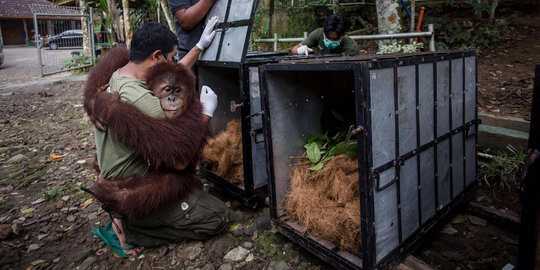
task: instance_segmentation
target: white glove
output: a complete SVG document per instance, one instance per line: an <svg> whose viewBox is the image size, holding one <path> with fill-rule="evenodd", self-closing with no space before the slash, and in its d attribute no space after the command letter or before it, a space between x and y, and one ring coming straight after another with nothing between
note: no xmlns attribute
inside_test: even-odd
<svg viewBox="0 0 540 270"><path fill-rule="evenodd" d="M297 49L297 54L298 54L301 55L299 54L307 55L311 52L313 52L313 49L309 48L307 45L303 45L298 48Z"/></svg>
<svg viewBox="0 0 540 270"><path fill-rule="evenodd" d="M217 96L213 91L212 89L205 85L201 87L200 97L200 101L203 107L203 114L208 116L213 117L213 114L217 106Z"/></svg>
<svg viewBox="0 0 540 270"><path fill-rule="evenodd" d="M208 20L199 41L196 45L199 49L203 50L207 48L211 43L213 39L216 34L215 27L219 22L218 16L214 16Z"/></svg>

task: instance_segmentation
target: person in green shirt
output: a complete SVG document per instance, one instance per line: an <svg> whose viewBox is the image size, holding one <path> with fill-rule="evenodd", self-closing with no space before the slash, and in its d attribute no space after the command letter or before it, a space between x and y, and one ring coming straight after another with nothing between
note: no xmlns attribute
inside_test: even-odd
<svg viewBox="0 0 540 270"><path fill-rule="evenodd" d="M113 218L111 226L120 242L122 251L125 255L135 256L145 247L155 246L184 238L193 239L207 239L223 231L228 221L229 211L222 201L196 188L191 194L187 195L183 202L175 204L144 217L133 219ZM129 63L114 72L111 78L109 91L118 93L121 100L131 104L144 113L153 117L165 117L159 99L148 89L147 80L147 71L156 64L163 62L173 62L176 54L177 38L175 34L161 24L154 22L149 22L138 28L133 37L129 54ZM97 159L101 172L100 181L113 181L134 176L145 176L149 171L150 163L120 141L109 131L96 123L95 133L97 153ZM208 47L215 34L214 26L218 23L218 18L211 18L198 44L179 61L190 69L203 49ZM209 87L203 87L200 96L200 101L203 107L203 120L208 124L217 106L217 96ZM180 171L185 168L186 164L179 164L174 168L168 169Z"/></svg>
<svg viewBox="0 0 540 270"><path fill-rule="evenodd" d="M322 28L319 28L310 33L308 37L303 41L295 46L290 50L291 54L306 55L315 50L319 54L337 54L348 55L350 56L359 54L359 50L357 44L349 37L345 35L348 28L348 22L341 14L332 14L327 17Z"/></svg>

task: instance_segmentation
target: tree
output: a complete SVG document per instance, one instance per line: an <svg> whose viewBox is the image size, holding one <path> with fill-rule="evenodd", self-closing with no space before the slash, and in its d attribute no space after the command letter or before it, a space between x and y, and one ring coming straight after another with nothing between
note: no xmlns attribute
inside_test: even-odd
<svg viewBox="0 0 540 270"><path fill-rule="evenodd" d="M161 8L166 19L168 25L171 30L172 31L176 33L174 22L171 14L169 10L168 4L166 0L159 0Z"/></svg>
<svg viewBox="0 0 540 270"><path fill-rule="evenodd" d="M81 20L81 26L83 34L83 50L85 55L87 56L91 56L90 51L90 44L89 33L88 20L86 17L82 17ZM79 0L79 6L81 10L81 15L88 15L89 11L89 8L87 3L86 0Z"/></svg>
<svg viewBox="0 0 540 270"><path fill-rule="evenodd" d="M108 8L108 12L109 14L112 27L116 35L117 40L120 41L124 41L124 33L120 18L116 4L116 0L106 0Z"/></svg>
<svg viewBox="0 0 540 270"><path fill-rule="evenodd" d="M402 32L402 27L400 21L399 13L398 12L399 4L397 0L376 0L376 5L378 24L379 34L393 34ZM397 42L394 40L382 40L379 42L379 46L386 45Z"/></svg>
<svg viewBox="0 0 540 270"><path fill-rule="evenodd" d="M133 34L131 27L131 23L129 11L129 4L128 0L122 0L122 4L123 18L125 34L125 42L129 49L129 47L131 43L131 38Z"/></svg>

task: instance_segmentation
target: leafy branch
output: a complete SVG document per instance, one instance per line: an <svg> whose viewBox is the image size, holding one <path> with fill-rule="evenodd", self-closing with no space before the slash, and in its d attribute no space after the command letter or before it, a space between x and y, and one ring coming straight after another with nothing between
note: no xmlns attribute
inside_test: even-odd
<svg viewBox="0 0 540 270"><path fill-rule="evenodd" d="M329 161L334 157L340 154L344 154L350 157L354 157L357 156L357 141L355 140L344 141L344 134L339 132L332 137L330 137L326 134L318 135L313 135L308 138L307 143L303 146L306 150L306 155L308 160L315 165L309 168L310 171L316 171L322 169L325 163Z"/></svg>

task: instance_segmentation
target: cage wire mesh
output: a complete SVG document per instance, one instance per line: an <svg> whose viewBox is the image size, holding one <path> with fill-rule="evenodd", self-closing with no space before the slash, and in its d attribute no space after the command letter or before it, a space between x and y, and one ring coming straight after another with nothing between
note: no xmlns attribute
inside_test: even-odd
<svg viewBox="0 0 540 270"><path fill-rule="evenodd" d="M76 68L88 67L92 65L92 58L93 42L89 39L87 52L84 52L83 43L85 38L91 38L90 20L88 13L77 7L69 7L49 5L29 5L35 17L34 22L34 35L33 40L38 49L38 60L42 75L46 75L70 70Z"/></svg>

